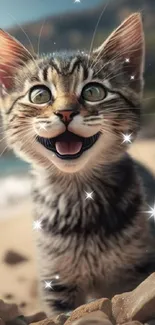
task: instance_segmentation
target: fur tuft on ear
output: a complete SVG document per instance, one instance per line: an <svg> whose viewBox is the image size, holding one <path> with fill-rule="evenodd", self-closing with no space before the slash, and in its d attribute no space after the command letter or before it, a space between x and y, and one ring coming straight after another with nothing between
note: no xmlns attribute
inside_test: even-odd
<svg viewBox="0 0 155 325"><path fill-rule="evenodd" d="M17 69L21 66L27 61L32 58L31 54L23 47L23 45L14 38L7 33L0 29L0 81L1 87L8 89L10 89L13 84L13 78Z"/></svg>
<svg viewBox="0 0 155 325"><path fill-rule="evenodd" d="M142 20L140 13L134 13L127 18L108 38L100 47L92 53L99 58L100 56L107 61L113 61L119 64L123 62L123 69L124 71L132 81L132 86L136 91L140 91L143 85L142 81L143 77L144 66L145 48L144 36Z"/></svg>

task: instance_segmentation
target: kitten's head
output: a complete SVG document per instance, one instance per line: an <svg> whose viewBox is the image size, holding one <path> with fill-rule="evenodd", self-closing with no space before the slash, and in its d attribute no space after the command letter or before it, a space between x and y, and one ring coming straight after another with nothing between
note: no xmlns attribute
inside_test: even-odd
<svg viewBox="0 0 155 325"><path fill-rule="evenodd" d="M55 166L57 170L67 173L73 173L99 166L115 160L126 150L127 145L122 136L130 133L133 140L139 126L140 108L143 85L144 51L144 37L140 13L132 15L121 24L99 48L88 53L84 52L63 52L38 57L34 57L17 41L5 32L0 31L0 67L1 95L1 109L9 146L18 154L26 160L44 168Z"/></svg>

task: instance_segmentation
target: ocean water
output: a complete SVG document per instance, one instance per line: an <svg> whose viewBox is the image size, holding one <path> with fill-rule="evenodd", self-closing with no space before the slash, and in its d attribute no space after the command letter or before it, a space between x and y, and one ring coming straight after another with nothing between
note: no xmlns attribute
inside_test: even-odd
<svg viewBox="0 0 155 325"><path fill-rule="evenodd" d="M0 160L0 211L11 207L12 208L16 205L17 205L26 199L29 199L31 194L31 180L29 175L29 171L30 169L29 164L27 164L23 162L19 159L13 156L9 157L1 157ZM1 214L0 212L0 216L1 218Z"/></svg>
<svg viewBox="0 0 155 325"><path fill-rule="evenodd" d="M29 169L30 169L30 165L24 162L18 158L17 158L14 156L5 156L0 158L0 178L3 177L7 177L5 176L9 175L24 173L24 174L28 173Z"/></svg>

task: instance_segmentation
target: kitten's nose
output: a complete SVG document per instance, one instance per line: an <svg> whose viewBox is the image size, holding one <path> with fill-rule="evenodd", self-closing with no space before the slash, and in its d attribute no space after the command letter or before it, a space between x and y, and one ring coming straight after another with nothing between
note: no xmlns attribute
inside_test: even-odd
<svg viewBox="0 0 155 325"><path fill-rule="evenodd" d="M72 120L75 115L79 114L79 112L75 111L77 112L73 112L72 110L62 110L60 114L60 111L56 111L55 114L60 117L61 120L66 124L67 124Z"/></svg>

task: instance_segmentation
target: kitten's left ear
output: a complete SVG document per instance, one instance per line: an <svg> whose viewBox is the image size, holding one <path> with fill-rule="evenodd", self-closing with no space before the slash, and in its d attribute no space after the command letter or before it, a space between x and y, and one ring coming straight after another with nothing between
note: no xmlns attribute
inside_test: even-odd
<svg viewBox="0 0 155 325"><path fill-rule="evenodd" d="M145 47L143 27L141 15L140 13L134 13L127 18L109 37L98 49L94 51L94 55L98 57L102 57L105 61L113 61L117 66L123 63L123 70L127 75L129 82L131 79L130 85L133 89L139 92L142 90L143 84L144 61L145 53Z"/></svg>
<svg viewBox="0 0 155 325"><path fill-rule="evenodd" d="M25 49L23 45L14 38L7 33L2 30L0 30L0 81L1 87L5 88L6 90L11 88L13 84L15 73L16 75L16 70L22 66L26 62L32 58L31 54Z"/></svg>

